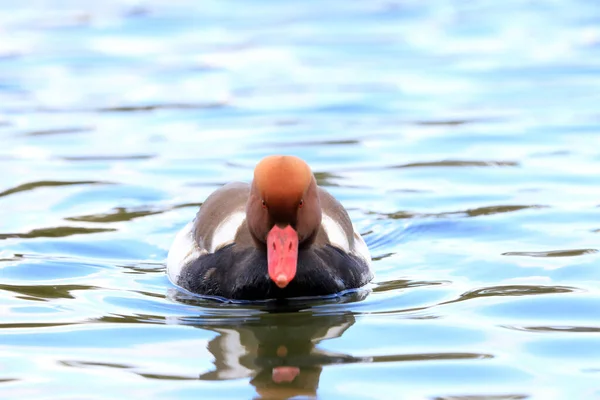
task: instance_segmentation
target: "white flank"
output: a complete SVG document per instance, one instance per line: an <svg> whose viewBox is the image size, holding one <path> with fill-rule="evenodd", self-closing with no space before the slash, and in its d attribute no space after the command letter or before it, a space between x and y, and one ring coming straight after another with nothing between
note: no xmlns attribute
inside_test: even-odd
<svg viewBox="0 0 600 400"><path fill-rule="evenodd" d="M200 256L203 252L194 241L193 234L193 221L185 226L176 236L168 254L167 261L167 274L172 283L177 284L179 276L183 267L192 259Z"/></svg>
<svg viewBox="0 0 600 400"><path fill-rule="evenodd" d="M351 251L348 239L343 229L336 221L326 214L322 214L322 225L328 237L331 244L332 245L341 249L347 252Z"/></svg>
<svg viewBox="0 0 600 400"><path fill-rule="evenodd" d="M213 234L210 251L211 254L221 247L234 242L235 236L239 228L247 217L245 211L241 210L231 214L218 225Z"/></svg>
<svg viewBox="0 0 600 400"><path fill-rule="evenodd" d="M371 256L368 247L366 243L360 234L354 229L354 243L353 254L361 258L370 266L371 264Z"/></svg>

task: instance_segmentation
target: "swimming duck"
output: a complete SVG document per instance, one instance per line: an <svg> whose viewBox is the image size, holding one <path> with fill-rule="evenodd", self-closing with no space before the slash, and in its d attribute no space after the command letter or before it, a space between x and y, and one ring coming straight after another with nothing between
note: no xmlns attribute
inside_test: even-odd
<svg viewBox="0 0 600 400"><path fill-rule="evenodd" d="M360 234L356 232L344 207L324 189L318 186L314 175L306 162L294 156L270 156L261 160L255 167L252 184L235 182L224 185L208 196L194 219L178 233L169 251L167 262L168 276L173 283L197 294L237 300L257 300L329 295L360 287L372 280L371 259L367 246Z"/></svg>

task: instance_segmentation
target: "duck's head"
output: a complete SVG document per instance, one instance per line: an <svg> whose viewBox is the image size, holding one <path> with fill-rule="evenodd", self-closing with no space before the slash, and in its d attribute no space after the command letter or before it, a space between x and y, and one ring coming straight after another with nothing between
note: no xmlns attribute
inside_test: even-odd
<svg viewBox="0 0 600 400"><path fill-rule="evenodd" d="M269 156L260 161L256 167L246 210L248 227L255 241L261 246L266 246L268 259L268 271L270 277L280 289L286 287L296 274L299 247L310 245L316 236L321 223L322 215L315 178L309 166L302 159L292 156Z"/></svg>

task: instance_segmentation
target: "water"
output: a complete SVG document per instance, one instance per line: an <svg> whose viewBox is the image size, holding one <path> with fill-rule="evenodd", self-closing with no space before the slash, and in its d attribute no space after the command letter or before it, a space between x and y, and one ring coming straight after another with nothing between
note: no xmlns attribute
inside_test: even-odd
<svg viewBox="0 0 600 400"><path fill-rule="evenodd" d="M80 399L145 398L281 398L315 396L326 399L525 399L600 398L600 244L600 8L593 2L572 0L538 1L219 1L30 1L0 1L0 374L0 397ZM274 312L262 306L244 307L187 298L178 293L165 276L164 260L175 233L193 217L201 201L218 186L232 180L249 180L256 160L273 153L295 154L308 160L321 183L344 203L372 251L376 276L370 292Z"/></svg>

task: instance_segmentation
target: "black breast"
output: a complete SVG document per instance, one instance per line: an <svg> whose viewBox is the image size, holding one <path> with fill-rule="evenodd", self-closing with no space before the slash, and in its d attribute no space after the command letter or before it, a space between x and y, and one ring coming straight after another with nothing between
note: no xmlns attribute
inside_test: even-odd
<svg viewBox="0 0 600 400"><path fill-rule="evenodd" d="M361 259L329 245L299 251L296 277L284 289L278 288L268 275L266 251L252 247L238 248L234 243L210 254L206 254L184 267L177 284L190 291L202 295L217 296L230 299L243 300L281 299L294 297L331 295L349 289L359 288L369 282L372 277L367 264Z"/></svg>

